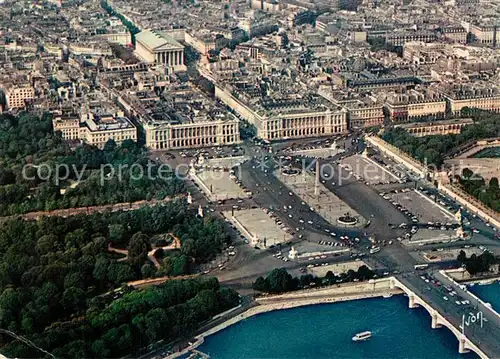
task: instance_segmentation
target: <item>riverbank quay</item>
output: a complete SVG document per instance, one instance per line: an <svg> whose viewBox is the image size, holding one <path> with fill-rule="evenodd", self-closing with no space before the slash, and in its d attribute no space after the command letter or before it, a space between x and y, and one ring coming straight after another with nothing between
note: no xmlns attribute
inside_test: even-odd
<svg viewBox="0 0 500 359"><path fill-rule="evenodd" d="M467 272L465 268L459 268L455 269L450 269L443 271L449 279L460 284L473 285L475 284L484 285L492 284L496 282L500 282L500 273L494 273L490 272L488 273L484 273L479 276L472 276Z"/></svg>
<svg viewBox="0 0 500 359"><path fill-rule="evenodd" d="M390 289L390 278L385 278L371 281L350 283L323 288L311 289L291 292L279 295L266 295L258 297L244 310L233 311L231 317L218 324L214 323L210 323L210 327L196 336L194 341L185 349L168 356L169 359L173 359L185 355L200 346L204 342L204 338L220 331L236 323L259 314L277 310L289 309L302 306L322 304L379 297L387 297L403 293L400 289Z"/></svg>

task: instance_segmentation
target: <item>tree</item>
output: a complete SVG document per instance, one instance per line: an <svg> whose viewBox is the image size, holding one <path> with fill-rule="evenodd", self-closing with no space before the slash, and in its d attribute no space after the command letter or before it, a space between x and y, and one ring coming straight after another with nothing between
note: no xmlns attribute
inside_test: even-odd
<svg viewBox="0 0 500 359"><path fill-rule="evenodd" d="M299 283L300 287L304 287L310 285L314 280L314 278L312 274L307 274L305 275L301 275L300 280L299 278Z"/></svg>
<svg viewBox="0 0 500 359"><path fill-rule="evenodd" d="M326 281L327 279L328 284L333 284L338 279L332 271L328 271L325 276Z"/></svg>
<svg viewBox="0 0 500 359"><path fill-rule="evenodd" d="M145 256L151 250L151 246L149 237L141 232L138 232L133 235L130 240L128 246L128 253L129 257L138 257Z"/></svg>
<svg viewBox="0 0 500 359"><path fill-rule="evenodd" d="M108 268L107 279L113 283L119 285L127 281L131 280L135 278L134 272L130 266L124 263L121 263L114 261L109 264Z"/></svg>
<svg viewBox="0 0 500 359"><path fill-rule="evenodd" d="M268 290L268 284L266 280L266 279L261 276L259 276L255 281L252 286L254 290L263 292L267 292Z"/></svg>
<svg viewBox="0 0 500 359"><path fill-rule="evenodd" d="M64 288L68 289L71 288L76 288L83 289L85 284L83 274L80 272L71 272L65 277L64 282Z"/></svg>
<svg viewBox="0 0 500 359"><path fill-rule="evenodd" d="M93 277L98 280L102 282L107 280L108 269L110 261L106 258L107 257L101 256L96 260L93 272Z"/></svg>
<svg viewBox="0 0 500 359"><path fill-rule="evenodd" d="M177 255L179 256L175 256L172 265L171 275L176 276L190 273L190 261L188 257L184 255Z"/></svg>
<svg viewBox="0 0 500 359"><path fill-rule="evenodd" d="M109 239L113 244L118 245L122 244L124 240L125 242L126 236L126 231L123 225L121 224L112 224L108 226L109 235Z"/></svg>
<svg viewBox="0 0 500 359"><path fill-rule="evenodd" d="M466 180L470 179L473 175L474 174L473 171L468 168L464 168L462 171L462 177Z"/></svg>
<svg viewBox="0 0 500 359"><path fill-rule="evenodd" d="M240 301L240 297L237 292L233 290L226 287L220 287L217 291L217 293L218 299L222 306L227 307L232 307L236 306L239 302Z"/></svg>
<svg viewBox="0 0 500 359"><path fill-rule="evenodd" d="M85 293L82 289L70 287L64 291L62 298L62 304L65 309L69 314L74 312L78 313L82 311L85 307Z"/></svg>
<svg viewBox="0 0 500 359"><path fill-rule="evenodd" d="M457 255L457 260L460 264L464 264L465 263L467 258L466 254L464 250L461 250L458 256Z"/></svg>
<svg viewBox="0 0 500 359"><path fill-rule="evenodd" d="M462 254L462 250L457 258L461 263L465 263L467 271L472 275L476 275L475 274L489 271L491 266L496 263L500 263L500 258L496 258L491 252L487 251L483 252L482 254L478 256L474 253L472 254L470 258L466 257L465 253Z"/></svg>
<svg viewBox="0 0 500 359"><path fill-rule="evenodd" d="M268 285L269 292L279 293L288 291L296 289L297 285L292 276L283 268L278 268L280 269L275 269L271 271L269 275L265 278Z"/></svg>
<svg viewBox="0 0 500 359"><path fill-rule="evenodd" d="M151 263L147 262L141 268L141 273L143 278L149 278L154 276L156 272L156 270L154 266Z"/></svg>
<svg viewBox="0 0 500 359"><path fill-rule="evenodd" d="M1 168L0 166L0 185L5 185L14 184L16 180L16 178L14 172L9 168Z"/></svg>
<svg viewBox="0 0 500 359"><path fill-rule="evenodd" d="M375 273L371 270L365 265L362 265L362 266L358 268L357 275L358 279L363 280L371 279L373 278Z"/></svg>
<svg viewBox="0 0 500 359"><path fill-rule="evenodd" d="M92 345L92 351L95 355L95 357L102 358L106 358L110 356L110 350L107 345L107 344L104 340L101 339L95 340Z"/></svg>
<svg viewBox="0 0 500 359"><path fill-rule="evenodd" d="M42 254L46 254L52 252L54 252L60 249L62 249L62 246L58 239L58 237L52 234L48 234L43 236L39 238L36 245L36 249Z"/></svg>
<svg viewBox="0 0 500 359"><path fill-rule="evenodd" d="M489 187L492 189L498 190L500 188L499 185L499 181L497 177L492 177L489 182Z"/></svg>

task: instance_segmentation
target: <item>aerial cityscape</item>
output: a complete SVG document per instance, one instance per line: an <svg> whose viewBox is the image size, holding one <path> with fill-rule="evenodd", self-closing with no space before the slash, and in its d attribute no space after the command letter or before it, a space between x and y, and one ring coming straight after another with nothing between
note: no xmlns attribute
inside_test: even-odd
<svg viewBox="0 0 500 359"><path fill-rule="evenodd" d="M0 358L283 359L500 359L500 0L0 0Z"/></svg>

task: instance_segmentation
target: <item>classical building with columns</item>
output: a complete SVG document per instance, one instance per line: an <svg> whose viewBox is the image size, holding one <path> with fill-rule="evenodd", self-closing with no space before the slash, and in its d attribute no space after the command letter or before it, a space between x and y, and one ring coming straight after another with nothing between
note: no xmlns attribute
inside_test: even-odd
<svg viewBox="0 0 500 359"><path fill-rule="evenodd" d="M151 122L143 126L146 134L146 146L151 149L159 150L164 149L170 149L191 148L230 145L240 143L240 137L237 119L230 119L210 120L208 119L199 121L184 123Z"/></svg>
<svg viewBox="0 0 500 359"><path fill-rule="evenodd" d="M239 124L238 118L216 103L202 92L189 84L175 83L168 86L163 97L158 97L152 89L147 89L120 94L116 99L120 106L125 109L127 113L134 117L141 128L144 135L146 147L155 150L162 150L219 146L236 144L240 143Z"/></svg>
<svg viewBox="0 0 500 359"><path fill-rule="evenodd" d="M146 62L149 63L163 64L169 69L173 71L185 71L186 67L184 64L184 46L168 34L167 32L159 30L146 30L136 34L136 47L135 51L136 55Z"/></svg>
<svg viewBox="0 0 500 359"><path fill-rule="evenodd" d="M347 123L347 110L320 97L310 94L306 96L293 98L279 98L263 100L259 102L252 101L243 93L236 91L234 87L215 84L215 96L255 127L257 132L257 136L266 140L277 140L310 137L318 137L344 133L348 132Z"/></svg>

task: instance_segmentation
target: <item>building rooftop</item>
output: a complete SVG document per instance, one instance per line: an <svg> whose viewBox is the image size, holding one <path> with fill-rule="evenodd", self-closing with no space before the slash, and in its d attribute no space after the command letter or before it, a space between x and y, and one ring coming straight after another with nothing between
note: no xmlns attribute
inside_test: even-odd
<svg viewBox="0 0 500 359"><path fill-rule="evenodd" d="M152 50L162 48L168 49L170 48L175 49L184 47L181 44L169 35L166 31L156 30L144 30L136 35L136 41L140 42Z"/></svg>
<svg viewBox="0 0 500 359"><path fill-rule="evenodd" d="M96 116L95 117L88 119L85 123L90 130L94 132L101 131L106 131L122 129L133 128L135 127L128 118L120 116L117 117L109 116L104 117Z"/></svg>

